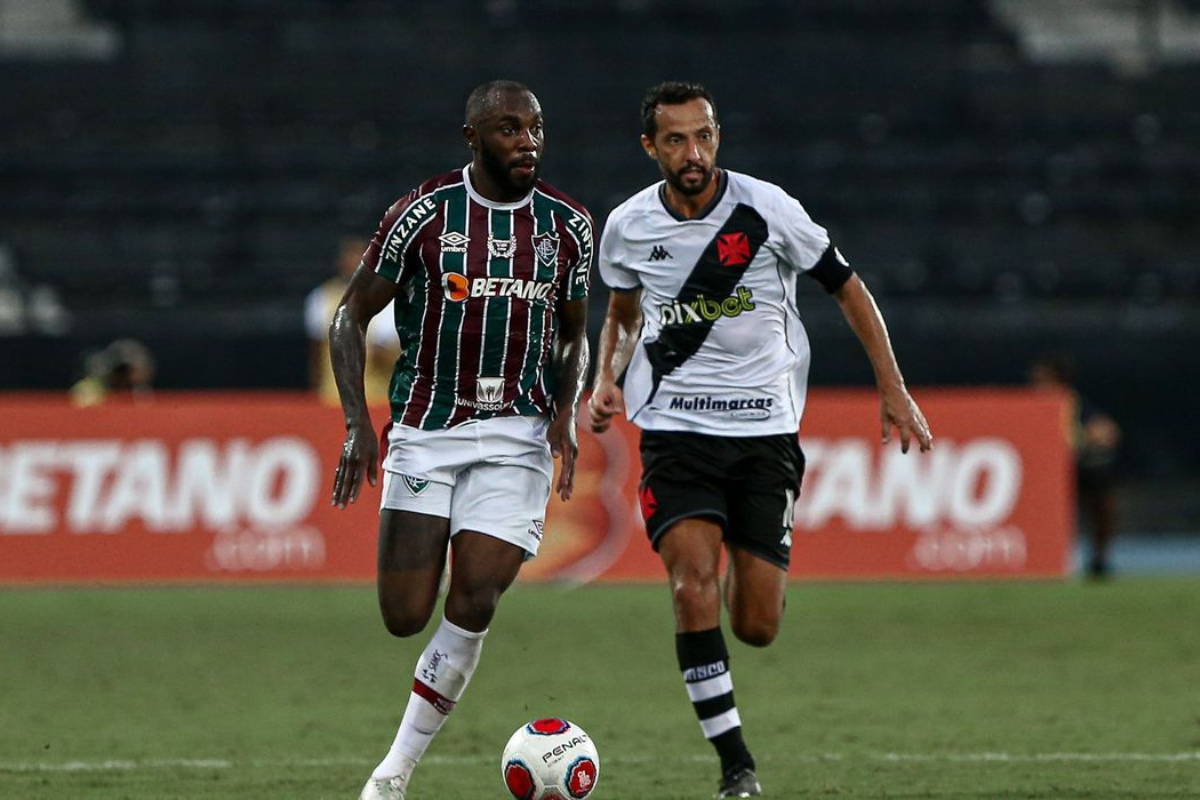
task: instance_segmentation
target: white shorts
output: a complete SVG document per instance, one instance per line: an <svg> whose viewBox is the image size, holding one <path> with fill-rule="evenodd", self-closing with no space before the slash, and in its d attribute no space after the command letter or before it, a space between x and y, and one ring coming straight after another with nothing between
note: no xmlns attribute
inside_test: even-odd
<svg viewBox="0 0 1200 800"><path fill-rule="evenodd" d="M478 531L526 549L529 558L536 555L542 535L553 472L553 461L546 437L548 422L544 417L508 416L468 423L444 430L428 431L396 424L389 431L387 452L385 456L381 508L416 512L449 519L452 536L463 530Z"/></svg>

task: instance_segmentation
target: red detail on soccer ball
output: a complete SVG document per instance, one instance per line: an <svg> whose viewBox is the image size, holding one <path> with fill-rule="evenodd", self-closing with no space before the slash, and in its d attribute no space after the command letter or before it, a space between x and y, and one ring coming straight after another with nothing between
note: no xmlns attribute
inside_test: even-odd
<svg viewBox="0 0 1200 800"><path fill-rule="evenodd" d="M717 243L720 263L725 266L737 266L748 263L751 257L750 245L745 233L736 232L719 236Z"/></svg>
<svg viewBox="0 0 1200 800"><path fill-rule="evenodd" d="M529 723L527 727L531 733L543 735L554 735L562 733L566 731L570 728L570 723L560 718L544 718Z"/></svg>
<svg viewBox="0 0 1200 800"><path fill-rule="evenodd" d="M527 766L522 761L512 760L505 766L504 777L506 786L512 795L520 800L532 800L536 787L533 775Z"/></svg>
<svg viewBox="0 0 1200 800"><path fill-rule="evenodd" d="M572 764L567 776L567 787L572 797L581 800L589 795L595 785L597 776L597 768L594 762L589 758L581 758Z"/></svg>
<svg viewBox="0 0 1200 800"><path fill-rule="evenodd" d="M657 509L657 502L649 485L644 485L639 490L639 497L641 512L644 520L648 521Z"/></svg>

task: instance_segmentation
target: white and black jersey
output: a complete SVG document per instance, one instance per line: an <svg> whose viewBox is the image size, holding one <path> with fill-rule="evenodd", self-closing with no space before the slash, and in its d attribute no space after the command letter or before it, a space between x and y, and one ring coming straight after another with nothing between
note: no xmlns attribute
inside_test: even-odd
<svg viewBox="0 0 1200 800"><path fill-rule="evenodd" d="M759 436L797 432L804 406L810 357L809 342L796 305L797 275L807 273L832 293L853 274L831 243L826 230L812 221L799 202L776 185L722 169L715 198L697 218L683 219L666 206L664 181L648 187L618 206L607 220L600 247L599 269L602 279L614 291L642 289L643 325L639 344L629 366L624 385L627 418L645 430L694 432L722 436Z"/></svg>

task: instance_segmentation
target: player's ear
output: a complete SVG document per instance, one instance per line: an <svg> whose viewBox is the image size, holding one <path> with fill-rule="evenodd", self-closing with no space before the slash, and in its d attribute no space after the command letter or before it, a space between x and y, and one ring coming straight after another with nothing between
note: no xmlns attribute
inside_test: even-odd
<svg viewBox="0 0 1200 800"><path fill-rule="evenodd" d="M657 160L656 149L653 139L642 133L640 140L642 146L648 156L653 160Z"/></svg>
<svg viewBox="0 0 1200 800"><path fill-rule="evenodd" d="M462 135L469 148L473 150L477 150L478 135L473 126L468 124L465 124L462 129Z"/></svg>

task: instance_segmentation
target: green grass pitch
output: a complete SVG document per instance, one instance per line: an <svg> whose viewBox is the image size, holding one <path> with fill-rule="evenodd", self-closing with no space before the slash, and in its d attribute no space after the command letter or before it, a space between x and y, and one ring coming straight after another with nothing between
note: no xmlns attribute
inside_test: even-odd
<svg viewBox="0 0 1200 800"><path fill-rule="evenodd" d="M1200 797L1200 579L1123 579L1108 584L792 585L783 634L765 651L731 643L736 696L767 798L1127 798ZM392 738L424 637L394 641L381 628L371 587L22 589L0 591L0 798L353 798ZM536 715L567 716L591 732L603 760L596 800L702 798L713 795L718 771L677 675L667 590L662 586L600 586L571 590L520 583L504 598L473 683L412 781L410 799L504 798L497 761L511 730Z"/></svg>

